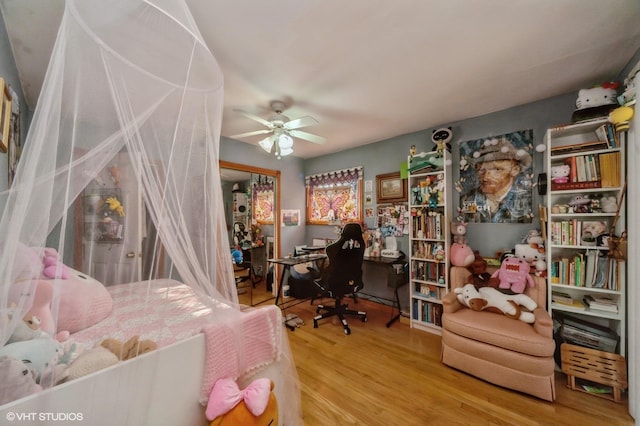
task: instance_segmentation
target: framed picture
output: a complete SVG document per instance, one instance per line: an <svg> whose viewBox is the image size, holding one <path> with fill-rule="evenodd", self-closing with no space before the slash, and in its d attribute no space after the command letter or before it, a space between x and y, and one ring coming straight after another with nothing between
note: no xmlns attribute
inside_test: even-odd
<svg viewBox="0 0 640 426"><path fill-rule="evenodd" d="M8 86L4 80L0 78L0 94L2 97L0 105L0 152L5 153L7 152L9 144L10 129L12 108L12 103L10 91Z"/></svg>
<svg viewBox="0 0 640 426"><path fill-rule="evenodd" d="M377 189L376 200L378 204L389 203L406 202L408 194L407 189L407 179L402 179L399 172L392 172L394 173L381 174L376 176L376 183Z"/></svg>

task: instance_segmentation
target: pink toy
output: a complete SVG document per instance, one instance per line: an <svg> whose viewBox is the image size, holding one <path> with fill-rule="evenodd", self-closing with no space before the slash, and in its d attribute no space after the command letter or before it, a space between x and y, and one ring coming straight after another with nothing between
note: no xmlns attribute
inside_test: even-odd
<svg viewBox="0 0 640 426"><path fill-rule="evenodd" d="M466 244L456 243L451 244L450 257L450 261L452 265L457 266L467 267L475 260L475 256L471 248Z"/></svg>
<svg viewBox="0 0 640 426"><path fill-rule="evenodd" d="M527 284L532 288L534 287L534 283L533 279L530 275L530 265L526 260L515 257L509 257L502 261L501 268L494 272L491 278L499 278L500 282L498 289L509 289L514 293L523 293Z"/></svg>
<svg viewBox="0 0 640 426"><path fill-rule="evenodd" d="M566 165L551 166L551 178L552 182L557 183L564 183L569 182L570 166L565 164Z"/></svg>
<svg viewBox="0 0 640 426"><path fill-rule="evenodd" d="M57 278L68 279L69 277L68 270L66 265L59 261L59 256L56 250L52 248L45 248L43 252L43 263L44 267L42 273L44 276L40 278Z"/></svg>
<svg viewBox="0 0 640 426"><path fill-rule="evenodd" d="M455 243L466 244L466 230L467 224L464 222L451 222L451 234L454 236L453 239Z"/></svg>

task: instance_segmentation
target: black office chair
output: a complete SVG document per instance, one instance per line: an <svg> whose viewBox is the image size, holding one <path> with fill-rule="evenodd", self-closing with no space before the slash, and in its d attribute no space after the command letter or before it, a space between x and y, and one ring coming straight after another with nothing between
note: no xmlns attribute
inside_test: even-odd
<svg viewBox="0 0 640 426"><path fill-rule="evenodd" d="M334 298L335 306L318 305L316 311L318 315L314 317L314 328L318 328L318 321L332 316L338 316L343 325L345 334L349 335L351 332L344 315L352 315L360 317L363 322L367 321L366 312L347 309L349 304L343 304L342 299L346 296L353 295L363 288L362 275L362 268L365 246L360 225L356 223L349 223L344 226L339 240L327 246L325 250L330 264L322 272L322 277L314 281L323 296Z"/></svg>

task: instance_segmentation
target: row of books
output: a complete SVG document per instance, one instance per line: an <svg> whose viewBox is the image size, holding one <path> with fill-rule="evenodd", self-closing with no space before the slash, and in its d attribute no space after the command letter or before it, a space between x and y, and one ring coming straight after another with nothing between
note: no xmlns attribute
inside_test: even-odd
<svg viewBox="0 0 640 426"><path fill-rule="evenodd" d="M427 297L439 300L441 300L443 295L444 295L445 289L441 287L434 285L419 283L415 283L415 290L419 293Z"/></svg>
<svg viewBox="0 0 640 426"><path fill-rule="evenodd" d="M617 133L614 128L613 124L608 122L598 127L595 131L595 133L599 141L606 142L609 148L616 148L620 146Z"/></svg>
<svg viewBox="0 0 640 426"><path fill-rule="evenodd" d="M415 258L431 260L440 260L444 261L444 259L439 259L436 255L440 250L444 250L442 243L438 242L416 240L412 240L412 249L413 257Z"/></svg>
<svg viewBox="0 0 640 426"><path fill-rule="evenodd" d="M564 163L569 166L569 171L568 182L552 182L552 190L578 189L591 188L613 188L621 186L621 157L619 151L614 151L598 154L590 154L574 156L565 159Z"/></svg>
<svg viewBox="0 0 640 426"><path fill-rule="evenodd" d="M418 299L414 299L413 302L414 306L413 313L413 320L419 320L426 323L430 323L436 326L441 326L442 324L441 320L443 308L442 310L442 304L426 302Z"/></svg>
<svg viewBox="0 0 640 426"><path fill-rule="evenodd" d="M599 127L594 131L596 139L580 143L551 147L551 155L562 155L566 154L590 151L602 150L621 147L618 139L618 135L611 123L605 123Z"/></svg>
<svg viewBox="0 0 640 426"><path fill-rule="evenodd" d="M411 217L413 234L412 238L438 239L442 239L444 227L443 213L438 210L429 209L425 207L420 208L411 208Z"/></svg>
<svg viewBox="0 0 640 426"><path fill-rule="evenodd" d="M446 270L445 263L439 262L440 263L417 261L414 259L411 266L411 279L415 279L424 281L428 281L436 283L442 283L446 282L445 279Z"/></svg>
<svg viewBox="0 0 640 426"><path fill-rule="evenodd" d="M582 299L572 297L569 293L554 290L552 293L552 302L562 305L583 310L589 309L590 310L608 312L617 314L619 311L618 304L616 300L610 297L604 296L594 296L589 294L582 297Z"/></svg>
<svg viewBox="0 0 640 426"><path fill-rule="evenodd" d="M559 245L595 246L597 241L597 237L602 234L607 232L609 226L607 221L599 221L570 219L562 221L552 221L550 224L551 240L552 244Z"/></svg>
<svg viewBox="0 0 640 426"><path fill-rule="evenodd" d="M548 275L549 279L552 284L562 284L580 287L597 288L619 291L620 265L621 261L615 261L608 258L606 254L598 250L588 250L584 253L577 253L571 258L565 257L553 259L548 266Z"/></svg>

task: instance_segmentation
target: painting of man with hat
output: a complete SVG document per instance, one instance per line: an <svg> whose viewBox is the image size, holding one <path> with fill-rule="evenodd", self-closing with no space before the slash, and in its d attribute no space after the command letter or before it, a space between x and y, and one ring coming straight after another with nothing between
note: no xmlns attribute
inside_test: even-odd
<svg viewBox="0 0 640 426"><path fill-rule="evenodd" d="M460 180L456 186L461 194L460 203L461 213L465 221L474 222L515 223L530 223L532 219L532 186L531 175L533 136L532 129L499 136L465 142L461 144Z"/></svg>

